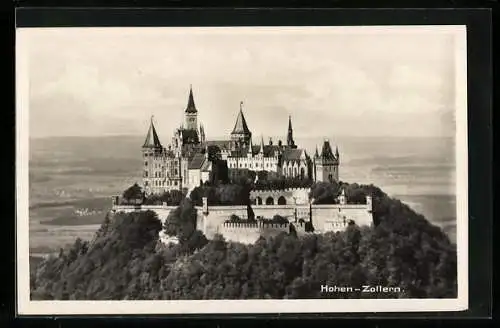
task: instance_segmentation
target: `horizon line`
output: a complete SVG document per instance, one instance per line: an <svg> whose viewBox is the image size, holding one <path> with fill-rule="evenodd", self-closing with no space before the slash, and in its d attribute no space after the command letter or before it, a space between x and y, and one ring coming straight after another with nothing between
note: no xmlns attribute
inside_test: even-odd
<svg viewBox="0 0 500 328"><path fill-rule="evenodd" d="M362 136L358 135L342 134L337 134L334 139L341 138L406 138L422 138L420 139L429 138L454 138L456 135L414 135L410 136L406 135L385 135L381 134L367 135ZM108 134L106 135L65 135L43 136L29 136L29 139L45 139L68 138L108 138L127 137L142 138L146 136L139 134ZM331 139L330 136L321 135L315 136L303 136L297 135L293 138L306 139L320 138L327 139ZM216 136L213 138L207 138L207 141L216 140L229 140L227 136ZM268 135L267 137L277 137Z"/></svg>

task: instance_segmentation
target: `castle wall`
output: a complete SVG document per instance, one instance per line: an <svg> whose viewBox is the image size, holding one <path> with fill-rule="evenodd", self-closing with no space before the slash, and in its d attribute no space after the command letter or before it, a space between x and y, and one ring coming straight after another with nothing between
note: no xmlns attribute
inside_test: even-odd
<svg viewBox="0 0 500 328"><path fill-rule="evenodd" d="M344 230L347 226L343 221L353 220L358 226L371 225L373 220L371 211L367 205L350 205L352 204L340 205L313 205L311 208L313 225L316 230L322 232Z"/></svg>
<svg viewBox="0 0 500 328"><path fill-rule="evenodd" d="M289 188L282 190L252 190L250 193L250 199L256 202L258 196L261 200L262 204L266 204L266 200L270 197L272 198L275 205L278 204L278 200L282 195L285 199L287 204L293 205L294 204L309 204L309 198L310 188ZM259 203L255 202L255 204L259 205Z"/></svg>
<svg viewBox="0 0 500 328"><path fill-rule="evenodd" d="M367 205L342 204L328 205L318 204L301 206L291 205L253 205L252 209L256 218L270 219L276 215L282 216L295 223L296 227L302 234L304 226L296 223L294 219L308 221L311 213L315 232L322 233L330 231L341 231L346 229L351 219L359 226L372 225L371 199ZM234 223L226 222L234 214L244 220L247 219L247 206L209 206L205 208L197 206L197 229L202 231L208 239L212 239L216 233L221 234L228 240L246 243L253 243L261 235L276 235L284 231L289 232L288 224L283 225L262 223ZM142 206L125 205L115 205L112 210L116 212L127 212L152 210L156 212L163 223L175 206L146 205Z"/></svg>
<svg viewBox="0 0 500 328"><path fill-rule="evenodd" d="M117 213L122 212L126 213L130 213L136 211L147 211L149 210L155 212L162 223L163 224L168 216L170 212L176 208L176 206L149 205L140 205L136 206L130 205L116 205L112 207L112 212Z"/></svg>
<svg viewBox="0 0 500 328"><path fill-rule="evenodd" d="M221 234L228 240L247 244L251 244L256 242L260 236L268 237L269 236L274 236L278 235L283 232L288 233L289 231L289 224L273 224L251 223L224 223L219 229L219 233Z"/></svg>

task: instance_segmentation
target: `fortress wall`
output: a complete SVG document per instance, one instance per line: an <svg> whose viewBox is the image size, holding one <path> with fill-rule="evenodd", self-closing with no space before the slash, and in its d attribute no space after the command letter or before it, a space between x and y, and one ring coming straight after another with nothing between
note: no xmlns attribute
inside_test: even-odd
<svg viewBox="0 0 500 328"><path fill-rule="evenodd" d="M220 225L217 229L217 233L222 234L226 240L236 242L247 244L253 244L260 236L260 230L258 224L238 223L225 223Z"/></svg>
<svg viewBox="0 0 500 328"><path fill-rule="evenodd" d="M168 216L170 212L176 208L176 206L172 206L150 205L136 205L138 206L130 205L116 205L112 207L112 211L116 213L122 212L126 213L130 213L136 211L147 211L149 210L155 212L162 223L163 224Z"/></svg>
<svg viewBox="0 0 500 328"><path fill-rule="evenodd" d="M314 228L318 231L324 232L329 231L336 231L345 229L345 226L339 226L339 224L344 222L344 216L346 221L353 220L358 226L371 225L373 220L372 214L368 210L365 205L329 205L325 206L312 206L312 219Z"/></svg>
<svg viewBox="0 0 500 328"><path fill-rule="evenodd" d="M297 204L307 204L309 201L309 196L310 188L290 188L283 190L252 190L250 193L250 198L252 201L259 197L262 199L263 204L265 204L267 198L271 196L274 200L274 204L277 204L278 198L282 196L286 199L286 203L290 205Z"/></svg>
<svg viewBox="0 0 500 328"><path fill-rule="evenodd" d="M294 219L295 206L291 205L252 205L252 209L256 218L260 217L268 219L272 219L275 215L279 215L289 219Z"/></svg>
<svg viewBox="0 0 500 328"><path fill-rule="evenodd" d="M251 223L224 223L219 227L218 232L223 235L226 240L248 244L252 244L256 242L261 235L266 237L278 235L283 232L288 233L289 229L289 224L273 224Z"/></svg>

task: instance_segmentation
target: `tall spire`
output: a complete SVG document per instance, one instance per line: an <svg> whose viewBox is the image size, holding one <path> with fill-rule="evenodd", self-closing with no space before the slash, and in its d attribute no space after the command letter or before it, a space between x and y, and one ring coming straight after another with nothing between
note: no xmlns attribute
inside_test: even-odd
<svg viewBox="0 0 500 328"><path fill-rule="evenodd" d="M317 158L319 157L319 154L317 144L316 146L315 153L314 157Z"/></svg>
<svg viewBox="0 0 500 328"><path fill-rule="evenodd" d="M142 148L162 148L162 147L153 122L153 116L151 116L150 122L150 126L144 143Z"/></svg>
<svg viewBox="0 0 500 328"><path fill-rule="evenodd" d="M190 90L188 99L188 103L185 112L188 113L197 113L197 110L195 105L194 98L192 90L192 85L190 85Z"/></svg>
<svg viewBox="0 0 500 328"><path fill-rule="evenodd" d="M235 125L231 134L246 134L244 135L250 134L242 109L243 101L241 101L240 104L240 111L239 111Z"/></svg>
<svg viewBox="0 0 500 328"><path fill-rule="evenodd" d="M336 147L335 154L335 156L338 160L339 157L338 144Z"/></svg>
<svg viewBox="0 0 500 328"><path fill-rule="evenodd" d="M288 132L287 137L287 145L291 147L295 146L295 143L293 139L293 130L291 120L291 116L289 116Z"/></svg>
<svg viewBox="0 0 500 328"><path fill-rule="evenodd" d="M259 153L263 154L264 152L264 140L262 135L261 137L261 142L260 146Z"/></svg>

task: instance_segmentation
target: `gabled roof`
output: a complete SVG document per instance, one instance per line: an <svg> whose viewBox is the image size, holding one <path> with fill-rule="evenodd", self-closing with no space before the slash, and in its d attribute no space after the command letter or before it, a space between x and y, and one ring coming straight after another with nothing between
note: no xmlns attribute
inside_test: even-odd
<svg viewBox="0 0 500 328"><path fill-rule="evenodd" d="M286 148L283 152L282 156L282 160L285 161L297 161L301 160L301 157L304 152L306 152L302 149L292 148Z"/></svg>
<svg viewBox="0 0 500 328"><path fill-rule="evenodd" d="M241 107L242 103L240 105L240 110L237 117L235 125L231 134L250 134L250 131L247 125L243 112Z"/></svg>
<svg viewBox="0 0 500 328"><path fill-rule="evenodd" d="M197 113L197 111L194 100L192 89L191 85L188 99L188 103L185 112L188 113Z"/></svg>
<svg viewBox="0 0 500 328"><path fill-rule="evenodd" d="M325 140L323 144L322 150L320 156L321 159L326 160L336 160L336 159L335 155L334 155L330 144L328 140Z"/></svg>
<svg viewBox="0 0 500 328"><path fill-rule="evenodd" d="M153 123L153 118L151 118L150 126L144 143L142 148L162 148L160 141Z"/></svg>
<svg viewBox="0 0 500 328"><path fill-rule="evenodd" d="M220 148L221 150L224 149L230 149L231 145L231 141L229 140L210 140L205 142L207 146L216 146Z"/></svg>
<svg viewBox="0 0 500 328"><path fill-rule="evenodd" d="M278 145L264 145L264 157L273 157L275 152L275 151L279 151L279 149L280 149ZM242 147L236 150L232 151L231 150L230 157L247 157L248 151L248 147ZM256 155L260 153L261 146L255 145L256 146L252 146L252 155Z"/></svg>
<svg viewBox="0 0 500 328"><path fill-rule="evenodd" d="M189 162L188 165L188 169L201 169L206 159L204 154L198 153L196 154L195 154Z"/></svg>
<svg viewBox="0 0 500 328"><path fill-rule="evenodd" d="M195 130L183 129L179 131L182 133L182 140L183 144L198 144L199 142L199 138L198 131Z"/></svg>

